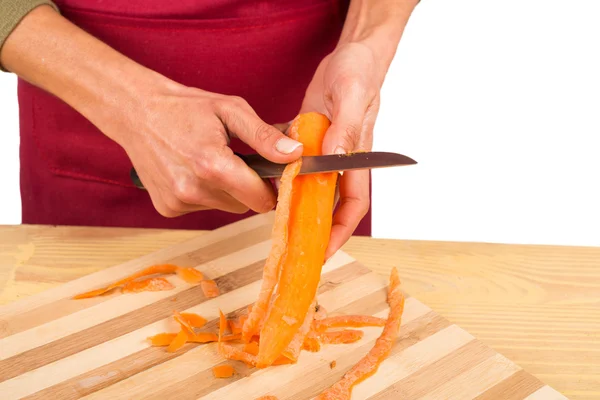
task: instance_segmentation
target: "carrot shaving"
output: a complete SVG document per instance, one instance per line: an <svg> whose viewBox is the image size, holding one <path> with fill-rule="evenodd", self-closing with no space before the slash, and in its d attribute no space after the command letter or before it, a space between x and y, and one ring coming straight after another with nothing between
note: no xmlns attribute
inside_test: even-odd
<svg viewBox="0 0 600 400"><path fill-rule="evenodd" d="M256 303L249 313L248 318L244 324L242 333L244 341L248 342L252 336L257 333L266 316L270 300L274 289L278 281L281 269L281 264L287 250L288 224L292 198L292 185L294 178L298 175L302 162L300 158L286 166L282 175L278 195L278 202L275 213L275 221L271 232L272 246L270 252L264 266L261 288Z"/></svg>
<svg viewBox="0 0 600 400"><path fill-rule="evenodd" d="M200 328L204 326L207 322L207 320L201 316L193 313L180 313L179 315L192 327L196 328Z"/></svg>
<svg viewBox="0 0 600 400"><path fill-rule="evenodd" d="M182 329L176 336L174 340L170 343L167 349L168 352L175 352L185 345L188 339L188 335L184 329Z"/></svg>
<svg viewBox="0 0 600 400"><path fill-rule="evenodd" d="M159 334L158 334L148 338L151 342L152 347L153 346L167 346L173 342L173 341L177 335L178 334L172 333L161 333Z"/></svg>
<svg viewBox="0 0 600 400"><path fill-rule="evenodd" d="M196 333L195 332L192 326L188 321L187 319L182 316L179 312L175 311L174 312L174 319L180 324L182 329L186 330L190 335L194 335Z"/></svg>
<svg viewBox="0 0 600 400"><path fill-rule="evenodd" d="M279 399L275 396L269 395L264 395L266 396L262 396L254 400L277 400Z"/></svg>
<svg viewBox="0 0 600 400"><path fill-rule="evenodd" d="M319 334L319 338L322 344L346 344L353 343L359 340L364 336L364 332L360 330L342 330L338 331L324 332Z"/></svg>
<svg viewBox="0 0 600 400"><path fill-rule="evenodd" d="M156 277L154 278L148 278L138 281L131 281L125 284L122 289L123 293L139 292L146 291L161 291L174 289L174 287L169 281L164 278L160 277Z"/></svg>
<svg viewBox="0 0 600 400"><path fill-rule="evenodd" d="M189 336L188 341L191 342L196 343L200 343L217 342L218 338L217 334L213 333L206 332L202 332L200 333L194 334L193 336Z"/></svg>
<svg viewBox="0 0 600 400"><path fill-rule="evenodd" d="M386 321L385 319L371 316L357 315L339 315L341 316L328 317L315 321L315 329L320 332L321 332L329 328L346 328L351 327L355 328L362 327L379 327L384 326Z"/></svg>
<svg viewBox="0 0 600 400"><path fill-rule="evenodd" d="M248 317L244 315L245 316L241 316L237 319L233 319L229 321L230 328L233 334L242 334L242 339L243 337L243 327Z"/></svg>
<svg viewBox="0 0 600 400"><path fill-rule="evenodd" d="M232 377L235 371L234 368L230 365L219 365L221 366L216 366L212 368L213 374L215 378L227 378Z"/></svg>
<svg viewBox="0 0 600 400"><path fill-rule="evenodd" d="M400 281L397 269L394 267L391 272L389 288L388 289L388 301L390 309L386 323L382 332L369 352L356 364L337 382L318 396L316 400L325 400L329 399L344 400L349 400L351 395L352 389L355 385L374 374L383 360L388 356L397 337L404 308L404 304L405 298L400 289Z"/></svg>
<svg viewBox="0 0 600 400"><path fill-rule="evenodd" d="M207 298L213 298L219 296L220 292L219 288L214 280L204 280L199 283L204 294Z"/></svg>
<svg viewBox="0 0 600 400"><path fill-rule="evenodd" d="M183 268L179 267L181 268L177 268L176 273L179 277L181 277L184 281L188 283L193 284L201 282L204 278L203 274L199 271L194 268Z"/></svg>
<svg viewBox="0 0 600 400"><path fill-rule="evenodd" d="M287 358L293 362L297 362L299 355L304 343L306 337L310 330L313 323L314 313L315 315L316 298L311 305L302 324L300 328L286 349L283 353L283 356Z"/></svg>
<svg viewBox="0 0 600 400"><path fill-rule="evenodd" d="M334 369L336 366L336 362L334 359L332 362L331 360L330 367L332 369Z"/></svg>
<svg viewBox="0 0 600 400"><path fill-rule="evenodd" d="M159 264L144 269L102 288L79 294L73 297L75 299L82 299L94 297L101 295L135 280L139 278L151 275L166 274L170 274L175 273L178 268L177 266L170 264Z"/></svg>

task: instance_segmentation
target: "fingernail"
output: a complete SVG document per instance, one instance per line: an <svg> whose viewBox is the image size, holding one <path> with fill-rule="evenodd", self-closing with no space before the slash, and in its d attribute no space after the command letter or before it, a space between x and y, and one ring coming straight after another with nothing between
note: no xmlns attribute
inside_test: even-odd
<svg viewBox="0 0 600 400"><path fill-rule="evenodd" d="M275 146L278 151L284 154L289 154L293 152L303 144L287 137L283 137L277 141Z"/></svg>
<svg viewBox="0 0 600 400"><path fill-rule="evenodd" d="M346 153L345 149L340 146L339 146L335 148L334 153L334 154L341 155L346 154Z"/></svg>

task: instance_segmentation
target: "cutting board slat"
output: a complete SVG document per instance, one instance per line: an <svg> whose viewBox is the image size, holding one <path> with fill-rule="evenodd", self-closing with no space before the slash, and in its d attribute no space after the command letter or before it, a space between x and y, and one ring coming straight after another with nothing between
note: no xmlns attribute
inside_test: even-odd
<svg viewBox="0 0 600 400"><path fill-rule="evenodd" d="M219 310L232 316L244 312L258 295L264 261L270 248L270 237L273 213L252 217L166 249L84 277L43 293L0 308L0 391L2 399L169 399L253 399L269 393L288 400L312 399L336 381L368 352L383 328L364 328L364 338L353 344L324 346L319 353L302 352L298 364L257 370L236 362L224 360L218 355L215 344L187 344L176 353L168 353L165 348L150 347L147 338L157 333L177 331L178 327L172 317L172 310L198 313L208 319L207 329L216 330ZM562 395L479 341L462 328L451 323L414 298L407 296L399 337L390 354L373 376L355 387L352 399L566 399ZM389 310L386 300L387 278L374 273L344 252L338 252L323 268L318 300L331 314L368 314L385 318ZM199 286L187 284L176 276L167 277L177 287L170 291L122 295L118 290L106 296L83 300L71 300L72 295L104 286L152 264L169 263L196 268L218 283L222 293L218 298L205 299ZM223 362L236 366L236 375L229 379L214 379L211 368ZM336 360L335 369L329 365Z"/></svg>

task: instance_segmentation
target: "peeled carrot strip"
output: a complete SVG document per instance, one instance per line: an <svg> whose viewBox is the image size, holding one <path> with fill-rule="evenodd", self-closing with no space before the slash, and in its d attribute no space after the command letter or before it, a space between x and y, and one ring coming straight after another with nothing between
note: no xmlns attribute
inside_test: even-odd
<svg viewBox="0 0 600 400"><path fill-rule="evenodd" d="M274 299L260 333L260 342L257 366L264 367L272 364L287 347L302 324L309 308L315 297L331 232L334 197L338 173L332 172L314 174L298 175L293 182L290 216L288 224L288 242ZM321 155L324 136L331 123L324 115L317 113L306 113L298 116L293 122L290 128L290 136L304 144L303 156Z"/></svg>
<svg viewBox="0 0 600 400"><path fill-rule="evenodd" d="M299 355L304 343L304 341L312 326L315 312L316 298L311 305L304 319L303 323L298 331L294 336L288 347L284 351L282 355L294 363L297 362Z"/></svg>
<svg viewBox="0 0 600 400"><path fill-rule="evenodd" d="M292 187L293 181L298 174L302 163L300 158L286 166L282 175L279 188L277 205L275 213L275 222L274 222L271 235L272 243L270 252L264 266L261 287L258 298L243 327L243 340L248 342L252 336L256 334L260 328L266 316L272 294L280 275L282 261L284 257L287 248L288 234L288 222L290 213L292 196Z"/></svg>
<svg viewBox="0 0 600 400"><path fill-rule="evenodd" d="M182 316L179 312L175 311L174 312L174 319L180 324L182 329L186 331L188 334L192 335L196 334L192 326L188 321L187 319Z"/></svg>
<svg viewBox="0 0 600 400"><path fill-rule="evenodd" d="M389 288L388 289L388 301L390 309L386 323L382 332L372 349L337 382L318 396L316 400L349 400L351 395L352 388L357 384L375 373L381 363L388 355L398 335L401 319L404 309L404 304L405 298L400 289L400 282L397 269L394 267L391 272Z"/></svg>
<svg viewBox="0 0 600 400"><path fill-rule="evenodd" d="M316 331L323 331L329 328L344 328L351 327L355 328L362 327L380 327L385 325L386 320L381 318L364 315L338 315L340 316L328 317L314 322Z"/></svg>
<svg viewBox="0 0 600 400"><path fill-rule="evenodd" d="M188 283L193 284L201 282L204 278L203 274L199 271L194 268L189 267L191 268L177 268L176 272L178 276Z"/></svg>
<svg viewBox="0 0 600 400"><path fill-rule="evenodd" d="M188 337L188 341L191 342L196 343L200 343L217 342L218 338L217 334L213 333L205 332L200 332L202 333L197 333Z"/></svg>
<svg viewBox="0 0 600 400"><path fill-rule="evenodd" d="M174 289L174 285L164 278L160 277L153 278L148 278L138 281L132 281L125 284L122 289L122 292L125 293L149 291L162 291Z"/></svg>
<svg viewBox="0 0 600 400"><path fill-rule="evenodd" d="M180 313L180 316L192 327L196 328L200 328L204 326L207 322L207 320L201 316L197 314L191 313Z"/></svg>
<svg viewBox="0 0 600 400"><path fill-rule="evenodd" d="M325 332L319 334L319 340L324 344L347 344L355 342L359 340L364 336L364 332L360 330L343 330L339 331L335 331Z"/></svg>
<svg viewBox="0 0 600 400"><path fill-rule="evenodd" d="M320 349L320 343L315 335L311 335L310 332L305 339L303 344L302 349L305 350L312 352L318 352Z"/></svg>
<svg viewBox="0 0 600 400"><path fill-rule="evenodd" d="M185 345L188 339L188 335L184 329L182 329L176 336L174 340L170 343L167 349L168 352L175 352Z"/></svg>
<svg viewBox="0 0 600 400"><path fill-rule="evenodd" d="M262 396L254 400L277 400L279 399L275 396L267 395L266 396Z"/></svg>
<svg viewBox="0 0 600 400"><path fill-rule="evenodd" d="M215 281L213 280L204 280L200 282L201 288L204 294L207 298L212 298L217 297L220 293L220 291Z"/></svg>
<svg viewBox="0 0 600 400"><path fill-rule="evenodd" d="M173 342L173 341L177 335L178 334L172 333L161 333L159 334L158 334L148 338L151 342L152 346L167 346Z"/></svg>
<svg viewBox="0 0 600 400"><path fill-rule="evenodd" d="M175 272L178 267L174 265L170 264L159 264L146 268L109 285L103 288L98 289L94 290L74 296L74 299L81 299L95 297L103 294L109 291L121 286L138 278L150 275L161 274L170 274Z"/></svg>
<svg viewBox="0 0 600 400"><path fill-rule="evenodd" d="M230 365L219 365L221 366L216 366L212 368L213 374L215 378L227 378L232 377L235 371L234 368Z"/></svg>
<svg viewBox="0 0 600 400"><path fill-rule="evenodd" d="M332 369L334 369L336 366L336 362L334 359L332 362L331 360L330 367Z"/></svg>
<svg viewBox="0 0 600 400"><path fill-rule="evenodd" d="M237 319L233 319L229 321L230 325L230 328L233 334L242 334L242 338L243 336L243 327L245 323L245 321L247 321L248 316L244 315L242 315Z"/></svg>

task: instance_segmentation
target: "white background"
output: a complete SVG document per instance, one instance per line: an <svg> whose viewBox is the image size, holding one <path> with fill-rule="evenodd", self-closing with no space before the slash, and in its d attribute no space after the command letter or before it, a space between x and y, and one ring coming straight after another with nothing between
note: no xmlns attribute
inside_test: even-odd
<svg viewBox="0 0 600 400"><path fill-rule="evenodd" d="M375 149L400 152L416 159L419 165L374 171L374 236L386 238L600 246L600 22L600 2L596 0L422 0L410 20L382 92L382 105L375 131ZM18 182L18 118L14 76L0 73L0 191L1 195L0 224L20 224L20 205Z"/></svg>

